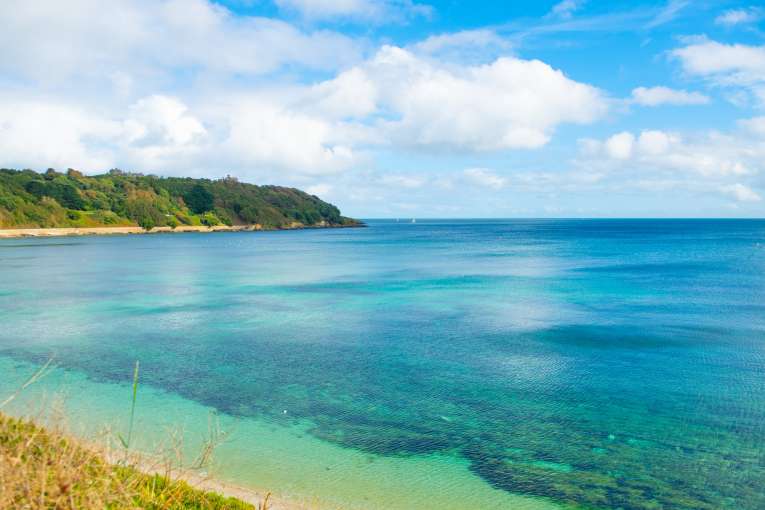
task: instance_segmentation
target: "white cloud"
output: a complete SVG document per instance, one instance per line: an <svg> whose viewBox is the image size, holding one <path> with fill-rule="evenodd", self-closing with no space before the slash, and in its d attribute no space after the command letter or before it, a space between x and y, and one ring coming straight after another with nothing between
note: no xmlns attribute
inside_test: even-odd
<svg viewBox="0 0 765 510"><path fill-rule="evenodd" d="M749 187L740 183L736 183L734 184L725 186L721 188L722 192L731 196L740 202L759 202L763 199L761 196Z"/></svg>
<svg viewBox="0 0 765 510"><path fill-rule="evenodd" d="M451 65L423 58L402 48L385 46L369 61L356 68L366 79L361 81L375 86L364 89L354 100L367 104L366 111L373 110L367 105L376 100L376 111L381 112L378 125L392 143L411 147L478 151L540 147L546 144L557 126L563 123L590 123L602 116L608 109L607 100L597 88L568 79L562 72L540 61L511 58L499 58L490 64L478 66ZM342 86L335 79L319 86L329 91ZM359 99L365 93L366 99Z"/></svg>
<svg viewBox="0 0 765 510"><path fill-rule="evenodd" d="M754 46L739 44L724 44L714 41L702 39L693 41L685 46L674 50L669 54L680 60L684 71L690 75L699 77L708 80L711 84L724 87L741 87L759 104L765 106L765 46Z"/></svg>
<svg viewBox="0 0 765 510"><path fill-rule="evenodd" d="M424 4L419 4L409 0L275 0L276 5L282 9L295 12L308 19L315 20L329 20L341 18L353 18L361 20L382 21L390 19L396 20L416 16L424 16L429 17L432 13L432 7Z"/></svg>
<svg viewBox="0 0 765 510"><path fill-rule="evenodd" d="M463 173L468 182L472 183L472 184L497 190L504 188L508 180L486 169L480 168L465 169Z"/></svg>
<svg viewBox="0 0 765 510"><path fill-rule="evenodd" d="M368 74L359 68L353 68L340 74L330 81L326 81L313 86L301 106L307 109L332 118L362 118L373 114L378 108L377 104L379 94L376 85Z"/></svg>
<svg viewBox="0 0 765 510"><path fill-rule="evenodd" d="M643 87L635 88L632 92L632 101L643 106L656 106L664 104L679 105L686 105L705 104L709 102L709 97L697 92L689 92L685 90L677 90L662 86L658 86L649 88Z"/></svg>
<svg viewBox="0 0 765 510"><path fill-rule="evenodd" d="M183 145L192 142L195 138L203 136L206 132L200 121L189 114L187 106L176 98L158 95L154 95L140 100L130 107L130 116L125 122L127 138L130 143L142 146L153 145Z"/></svg>
<svg viewBox="0 0 765 510"><path fill-rule="evenodd" d="M581 163L591 169L631 169L649 172L692 173L705 178L716 179L749 175L759 172L763 167L762 161L765 156L765 146L759 138L751 139L711 132L693 139L686 139L677 134L656 130L644 130L638 137L628 132L619 133L603 141L589 139L581 141L582 154L587 159Z"/></svg>
<svg viewBox="0 0 765 510"><path fill-rule="evenodd" d="M150 94L125 105L107 100L108 108L82 97L76 106L54 109L29 92L25 99L0 99L0 108L13 109L15 104L26 104L30 113L9 113L5 124L4 155L18 166L76 166L86 171L101 171L113 165L145 172L172 174L235 172L244 178L260 178L268 172L278 171L288 175L322 175L340 172L366 161L365 147L417 148L431 150L482 151L541 147L561 123L591 123L607 111L607 101L598 89L572 80L543 62L501 57L490 64L475 66L441 63L395 47L384 47L371 59L319 84L221 94L185 97L165 94ZM46 134L46 149L42 151L31 120L57 128ZM417 184L412 179L397 184L411 187ZM43 120L48 114L59 123Z"/></svg>
<svg viewBox="0 0 765 510"><path fill-rule="evenodd" d="M289 110L273 104L262 102L255 98L238 98L236 104L229 105L229 134L219 147L224 151L220 156L225 162L228 157L236 167L259 166L275 167L280 169L303 174L324 174L337 172L349 168L357 159L353 147L337 140L333 124L324 119Z"/></svg>
<svg viewBox="0 0 765 510"><path fill-rule="evenodd" d="M491 30L473 30L430 38L407 49L387 45L364 61L360 56L366 43L329 31L298 28L280 20L237 15L209 0L114 0L107 11L96 0L73 0L67 2L10 0L0 3L0 13L7 26L0 34L0 148L5 166L76 168L90 173L113 167L169 175L204 175L212 177L232 173L245 180L310 184L318 194L332 191L315 176L336 174L368 162L368 151L382 148L395 154L407 149L456 152L532 149L545 145L562 123L592 123L605 115L610 102L601 90L568 77L542 61L504 57L479 65L443 57L466 48L508 49L508 42ZM506 179L484 168L455 173L453 184L470 184L496 189L506 186ZM417 190L438 180L404 173L371 179L370 184ZM307 73L305 68L327 70L333 78L311 84L311 77L328 75ZM386 2L387 8L416 6L406 2ZM11 96L8 82L24 91Z"/></svg>
<svg viewBox="0 0 765 510"><path fill-rule="evenodd" d="M753 7L746 9L731 9L724 12L715 19L715 23L721 25L730 26L753 23L757 22L763 18L763 13L762 9Z"/></svg>
<svg viewBox="0 0 765 510"><path fill-rule="evenodd" d="M625 160L631 158L635 139L634 134L627 132L623 132L618 134L614 135L607 139L604 146L607 154L611 157L615 159Z"/></svg>
<svg viewBox="0 0 765 510"><path fill-rule="evenodd" d="M749 131L764 138L765 138L765 116L760 116L747 119L743 119L738 122L740 126Z"/></svg>
<svg viewBox="0 0 765 510"><path fill-rule="evenodd" d="M584 2L581 0L563 0L553 6L548 16L560 18L567 19L571 18L574 12L581 7Z"/></svg>
<svg viewBox="0 0 765 510"><path fill-rule="evenodd" d="M644 130L640 135L637 141L639 150L645 155L656 156L667 153L671 145L676 143L678 139L676 136L659 130Z"/></svg>
<svg viewBox="0 0 765 510"><path fill-rule="evenodd" d="M689 74L719 79L722 83L739 84L746 84L765 80L765 46L751 46L740 44L724 44L714 41L702 40L672 51L672 55L680 59L684 69Z"/></svg>
<svg viewBox="0 0 765 510"><path fill-rule="evenodd" d="M489 29L474 29L436 35L431 36L411 47L413 52L426 55L435 56L451 61L478 61L483 57L504 54L511 50L512 44L508 38L503 37L493 30Z"/></svg>
<svg viewBox="0 0 765 510"><path fill-rule="evenodd" d="M192 157L199 155L204 147L208 133L200 121L188 111L188 107L177 98L159 95L153 95L139 100L129 107L125 119L122 123L122 133L114 142L114 152L122 154L120 165L131 164L143 169L157 169L187 165Z"/></svg>
<svg viewBox="0 0 765 510"><path fill-rule="evenodd" d="M104 170L114 166L137 171L170 174L222 174L234 171L241 177L263 177L266 173L279 171L285 179L291 176L333 174L348 168L362 159L344 137L351 129L327 119L294 111L285 106L248 96L234 96L230 101L199 106L193 111L178 98L156 95L143 98L123 110L107 116L93 108L65 106L18 98L0 101L0 118L8 119L0 123L0 147L5 165L37 168L50 166L58 168L74 167L88 172Z"/></svg>
<svg viewBox="0 0 765 510"><path fill-rule="evenodd" d="M112 0L107 10L99 0L41 1L7 0L0 3L0 19L4 20L4 30L0 31L0 71L33 79L63 83L75 76L78 82L96 75L116 77L119 86L172 79L172 72L178 70L197 70L206 75L213 72L255 74L271 72L288 63L314 69L334 69L359 59L359 43L332 31L302 31L283 21L265 18L236 16L226 9L207 0Z"/></svg>
<svg viewBox="0 0 765 510"><path fill-rule="evenodd" d="M32 101L14 97L0 98L0 150L4 166L27 168L108 168L116 164L112 152L103 146L111 138L119 135L123 131L120 123L102 119L77 107L57 102Z"/></svg>
<svg viewBox="0 0 765 510"><path fill-rule="evenodd" d="M681 135L677 133L658 130L645 130L639 133L622 132L601 140L591 139L580 140L580 156L573 163L579 174L594 176L595 189L612 191L621 193L628 191L642 193L665 194L669 202L663 202L664 214L673 207L673 192L679 197L683 195L726 196L737 202L755 204L763 201L757 187L762 185L765 174L765 121L756 117L739 121L741 129L730 133L711 131Z"/></svg>

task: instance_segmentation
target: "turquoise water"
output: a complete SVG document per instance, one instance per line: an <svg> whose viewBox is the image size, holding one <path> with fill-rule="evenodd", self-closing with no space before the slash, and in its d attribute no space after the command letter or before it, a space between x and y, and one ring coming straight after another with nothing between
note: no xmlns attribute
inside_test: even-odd
<svg viewBox="0 0 765 510"><path fill-rule="evenodd" d="M553 508L557 505L585 508L756 509L765 508L765 263L765 221L711 220L584 220L432 221L414 224L372 220L366 229L11 240L0 241L0 389L9 390L52 353L60 368L33 391L65 391L71 415L123 427L133 362L141 360L142 383L138 415L143 430L160 431L158 424L182 423L192 432L204 429L213 410L236 431L218 455L220 476L247 485L272 488L322 505L349 508L465 508Z"/></svg>

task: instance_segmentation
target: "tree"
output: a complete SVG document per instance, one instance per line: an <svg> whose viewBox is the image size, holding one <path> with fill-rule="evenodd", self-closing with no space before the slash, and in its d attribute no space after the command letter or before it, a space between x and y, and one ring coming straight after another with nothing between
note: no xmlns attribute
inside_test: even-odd
<svg viewBox="0 0 765 510"><path fill-rule="evenodd" d="M69 185L62 184L55 186L55 193L50 194L55 198L64 206L71 209L76 209L80 210L84 209L85 204L77 189L73 186Z"/></svg>
<svg viewBox="0 0 765 510"><path fill-rule="evenodd" d="M200 214L212 210L214 205L214 198L212 193L205 187L199 184L197 184L191 188L191 189L183 198L188 207L196 214Z"/></svg>
<svg viewBox="0 0 765 510"><path fill-rule="evenodd" d="M137 221L140 227L147 231L150 230L156 226L154 219L150 214L146 214L140 216Z"/></svg>
<svg viewBox="0 0 765 510"><path fill-rule="evenodd" d="M42 181L37 180L33 180L26 183L25 188L27 192L39 198L40 198L46 195L46 183Z"/></svg>

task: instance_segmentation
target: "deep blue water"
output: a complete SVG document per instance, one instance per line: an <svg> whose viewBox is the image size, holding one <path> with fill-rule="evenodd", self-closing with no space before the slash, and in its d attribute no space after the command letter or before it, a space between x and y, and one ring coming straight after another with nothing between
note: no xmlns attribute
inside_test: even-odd
<svg viewBox="0 0 765 510"><path fill-rule="evenodd" d="M429 220L413 224L377 220L364 229L11 240L0 241L0 355L39 360L54 352L59 365L83 372L94 380L117 381L128 378L135 358L141 360L144 382L234 415L283 420L284 408L292 419L309 421L312 434L326 441L378 455L407 456L437 452L466 458L473 472L497 488L588 508L654 509L765 509L765 220Z"/></svg>

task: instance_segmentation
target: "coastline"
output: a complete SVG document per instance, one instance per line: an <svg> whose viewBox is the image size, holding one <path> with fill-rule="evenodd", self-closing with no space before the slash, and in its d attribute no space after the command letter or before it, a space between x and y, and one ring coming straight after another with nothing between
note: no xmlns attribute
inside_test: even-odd
<svg viewBox="0 0 765 510"><path fill-rule="evenodd" d="M475 508L513 508L519 510L561 510L560 506L546 500L507 492L493 487L469 470L469 460L448 455L380 456L334 444L315 437L309 433L310 423L295 424L289 415L283 420L268 420L217 413L214 408L155 387L147 382L139 385L130 465L140 472L154 471L188 483L194 488L233 497L255 505L270 490L269 509L274 510L368 510L375 508L394 510L428 509L453 510L464 508L464 502L469 500ZM3 412L16 417L29 419L99 449L106 459L113 461L123 458L124 450L113 440L128 429L130 387L126 381L95 381L79 370L56 365L43 378L26 388ZM0 382L0 395L13 394L39 367L39 362L0 355L0 373L7 374ZM185 469L209 443L211 415L215 417L213 428L231 434L216 445L212 461L202 471Z"/></svg>
<svg viewBox="0 0 765 510"><path fill-rule="evenodd" d="M184 481L194 488L207 492L217 493L227 497L235 498L246 503L252 504L255 508L259 508L263 507L266 497L268 497L268 510L330 510L303 504L280 495L276 496L269 491L260 491L236 485L210 477L203 477L194 473L188 472L184 472L179 474L174 475L171 479ZM144 473L152 474L151 470ZM160 470L156 474L161 474Z"/></svg>
<svg viewBox="0 0 765 510"><path fill-rule="evenodd" d="M264 502L268 497L267 506L268 510L331 510L325 506L321 508L314 505L310 505L271 491L252 488L227 482L212 475L204 476L188 469L173 469L169 472L161 462L151 462L150 458L139 454L133 454L130 466L145 474L166 476L171 480L185 482L195 489L206 492L210 492L237 499L252 505L257 509L264 507ZM105 455L107 461L117 465L119 458L116 451Z"/></svg>
<svg viewBox="0 0 765 510"><path fill-rule="evenodd" d="M274 228L265 228L258 224L252 225L237 225L233 226L221 225L211 227L186 225L173 228L166 226L146 230L138 226L104 227L37 228L0 229L0 239L24 238L29 237L57 237L103 235L126 235L172 233L203 233L226 232L244 232L311 229L336 228L354 228L365 227L363 223L347 225L330 225L326 224L306 225L296 223L286 227Z"/></svg>
<svg viewBox="0 0 765 510"><path fill-rule="evenodd" d="M50 428L30 417L9 415L0 411L0 456L17 462L15 469L20 476L9 476L8 465L0 466L0 477L7 484L10 496L0 497L0 506L6 507L10 500L22 505L32 500L30 487L24 477L39 469L35 462L47 463L47 467L54 479L58 480L46 494L47 503L57 506L63 496L74 506L74 501L82 502L88 499L80 485L85 480L95 492L90 494L90 498L105 498L100 503L106 502L115 489L105 479L117 484L116 491L128 489L135 501L169 501L162 494L163 490L173 491L170 498L191 503L209 498L206 504L215 509L246 508L253 510L320 510L280 495L276 497L269 491L260 491L222 481L208 475L203 471L198 473L184 468L173 468L169 459L155 459L138 452L117 451L66 431L60 424ZM151 479L156 476L165 482L157 486ZM147 492L142 487L158 487ZM229 501L221 502L221 497Z"/></svg>

